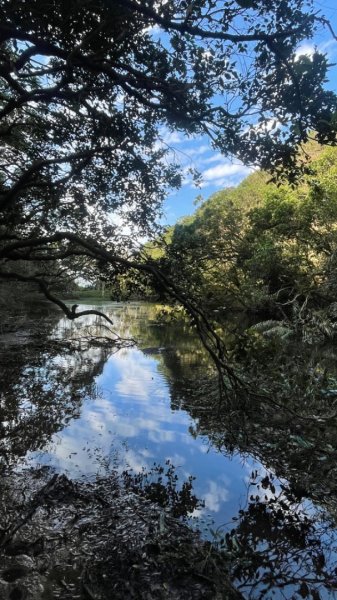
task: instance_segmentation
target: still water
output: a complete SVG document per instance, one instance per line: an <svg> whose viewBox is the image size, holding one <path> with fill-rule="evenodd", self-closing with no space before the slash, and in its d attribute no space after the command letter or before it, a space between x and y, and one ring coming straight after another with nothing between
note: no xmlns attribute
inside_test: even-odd
<svg viewBox="0 0 337 600"><path fill-rule="evenodd" d="M72 477L93 475L109 466L120 469L130 468L136 472L143 468L150 469L154 463L163 464L168 460L174 465L180 478L185 479L190 475L196 477L194 487L196 495L204 501L206 507L198 510L219 525L229 520L246 501L249 476L253 469L263 472L264 468L252 459L235 454L225 455L216 451L205 436L196 436L194 432L197 424L187 411L180 409L181 399L190 382L208 370L208 361L199 342L186 324L182 322L168 325L159 322L159 306L137 303L123 305L116 303L103 303L99 306L113 319L114 330L124 338L133 338L138 345L105 355L99 347L82 351L81 360L76 354L72 357L55 356L53 362L66 372L72 371L72 382L82 383L88 372L97 373L93 378L94 389L84 395L80 412L52 437L42 450L28 453L26 461L52 466ZM83 328L94 325L97 318L91 316L72 323L62 318L52 334L75 339L83 334ZM90 305L80 305L78 310L87 310Z"/></svg>
<svg viewBox="0 0 337 600"><path fill-rule="evenodd" d="M323 461L318 456L316 476L313 452L303 448L294 454L299 466L285 459L289 474L295 483L306 464L310 464L310 481L320 484L305 493L290 489L286 480L275 478L269 464L275 464L270 450L275 446L268 428L265 437L266 460L263 465L254 458L262 453L239 453L240 444L226 443L226 414L218 421L216 408L202 391L202 381L211 371L209 360L196 336L183 319L163 323L160 317L163 307L154 304L101 302L99 306L113 321L114 335L93 315L71 322L56 315L40 316L41 331L35 327L34 335L24 331L3 340L1 359L3 370L1 388L1 430L0 459L7 465L22 469L32 466L46 466L75 479L129 469L136 473L170 460L181 481L194 476L194 493L205 503L193 514L204 535L226 545L233 558L232 579L246 598L295 598L330 599L337 597L337 544L334 520L335 502L328 499L329 515L319 507L324 499ZM135 343L123 343L119 350L113 346L95 345L95 336L111 338L117 336ZM81 304L77 310L97 308L93 305Z"/></svg>

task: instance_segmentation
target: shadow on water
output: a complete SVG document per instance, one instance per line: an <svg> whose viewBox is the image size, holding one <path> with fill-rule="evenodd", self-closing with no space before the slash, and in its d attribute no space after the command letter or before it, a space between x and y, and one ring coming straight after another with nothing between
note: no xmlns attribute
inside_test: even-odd
<svg viewBox="0 0 337 600"><path fill-rule="evenodd" d="M195 475L194 490L203 503L194 512L200 527L206 522L208 536L230 565L231 577L245 598L334 598L337 590L336 534L335 529L337 473L334 404L334 366L328 364L328 359L288 349L277 365L270 359L270 349L260 349L259 361L265 360L264 379L258 379L255 366L242 360L243 367L251 370L252 385L274 386L273 396L278 405L265 403L234 408L220 404L210 378L212 369L200 343L184 319L161 321L161 308L155 305L106 303L104 308L112 317L115 329L122 338L134 338L138 344L115 353L107 346L95 346L87 341L97 333L98 324L89 317L81 323L65 321L55 314L40 319L39 331L31 332L27 343L3 343L0 358L2 371L0 455L4 474L12 467L54 470L74 478L126 471L134 473L140 488L144 489L143 469L149 473L154 463L163 464L168 460L177 466L182 480Z"/></svg>

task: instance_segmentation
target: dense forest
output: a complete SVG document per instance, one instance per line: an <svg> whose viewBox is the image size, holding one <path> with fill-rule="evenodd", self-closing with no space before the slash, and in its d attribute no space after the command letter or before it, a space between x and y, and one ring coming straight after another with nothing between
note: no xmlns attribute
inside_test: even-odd
<svg viewBox="0 0 337 600"><path fill-rule="evenodd" d="M323 149L313 144L304 148L308 158L307 173L296 187L272 184L267 173L257 171L246 178L240 185L217 192L200 206L192 216L181 219L175 226L168 228L156 242L146 244L142 250L170 277L175 278L186 293L188 289L214 320L218 320L235 311L283 322L290 329L316 323L317 329L321 320L321 335L332 336L336 290L334 260L337 240L336 185L337 153L335 149Z"/></svg>

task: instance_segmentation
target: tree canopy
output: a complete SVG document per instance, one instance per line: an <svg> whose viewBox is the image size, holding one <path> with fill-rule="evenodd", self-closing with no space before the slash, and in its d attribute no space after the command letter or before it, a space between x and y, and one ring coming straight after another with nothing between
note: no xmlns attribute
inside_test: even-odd
<svg viewBox="0 0 337 600"><path fill-rule="evenodd" d="M308 145L306 152L312 155L309 172L295 189L288 185L277 186L268 181L268 174L260 171L251 174L238 187L226 189L216 193L203 203L192 216L183 219L168 230L163 240L159 236L156 243L146 245L144 249L168 277L178 279L180 287L193 296L213 320L221 322L224 316L237 311L273 320L270 325L277 326L275 319L302 334L309 323L315 323L323 336L328 338L335 335L336 304L337 192L336 182L337 148L320 148L316 145Z"/></svg>
<svg viewBox="0 0 337 600"><path fill-rule="evenodd" d="M190 135L209 134L215 147L240 159L273 170L286 169L291 178L296 176L296 149L313 131L320 142L335 143L337 98L324 88L328 66L327 57L317 52L310 58L295 54L300 41L312 37L325 20L315 12L311 0L259 0L218 2L211 0L157 2L141 0L72 0L56 2L37 0L3 0L0 9L1 64L0 69L0 242L1 278L34 281L49 298L55 300L49 289L62 276L79 272L86 275L103 266L112 272L133 267L157 275L152 265L134 261L131 247L123 234L121 223L127 223L130 231L148 234L155 222L167 189L181 183L180 167L169 159L165 145L165 128L181 130ZM71 319L77 315L60 303Z"/></svg>

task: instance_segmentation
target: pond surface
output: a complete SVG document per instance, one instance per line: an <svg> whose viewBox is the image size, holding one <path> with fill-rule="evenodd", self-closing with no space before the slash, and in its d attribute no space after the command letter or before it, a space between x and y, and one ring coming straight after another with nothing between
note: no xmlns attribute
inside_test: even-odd
<svg viewBox="0 0 337 600"><path fill-rule="evenodd" d="M101 302L98 307L112 318L114 331L124 339L133 339L137 343L118 350L87 343L96 336L110 336L94 315L71 322L55 314L47 318L40 314L41 336L35 331L34 344L26 331L8 338L2 346L3 373L0 405L2 438L1 457L5 464L21 469L31 466L47 466L74 479L130 469L136 473L167 461L173 464L181 481L194 476L194 492L205 504L194 513L204 534L229 548L234 558L233 579L247 598L337 598L336 534L333 523L318 505L289 490L286 481L275 478L267 460L263 465L252 457L260 454L240 453L236 445L215 442L222 433L223 424L205 392L204 398L200 384L211 370L209 360L195 334L183 319L164 324L160 317L162 307L153 304ZM80 304L79 310L94 308L92 304ZM48 339L59 341L55 347Z"/></svg>
<svg viewBox="0 0 337 600"><path fill-rule="evenodd" d="M180 479L187 479L189 475L195 476L194 491L204 502L206 507L199 512L210 517L218 525L230 520L246 502L248 480L253 469L265 470L252 459L235 454L224 455L213 448L207 437L194 435L196 423L186 410L180 410L180 401L191 382L207 372L208 360L199 342L184 322L165 324L159 322L160 307L148 304L134 303L123 305L116 303L100 303L100 309L105 311L113 321L115 331L125 338L134 338L138 345L109 354L95 347L69 357L55 356L52 361L68 379L71 371L72 384L76 381L79 390L83 391L89 374L92 374L92 388L84 394L79 412L39 450L26 454L25 461L51 466L73 478L84 475L90 476L103 471L110 466L122 470L129 467L137 473L144 467L147 471L155 464L164 464L169 460L176 468ZM61 318L52 335L75 339L84 333L82 328L95 325L96 317L83 317L81 321L71 322ZM77 310L86 310L93 306L81 304ZM48 381L43 383L48 389Z"/></svg>

